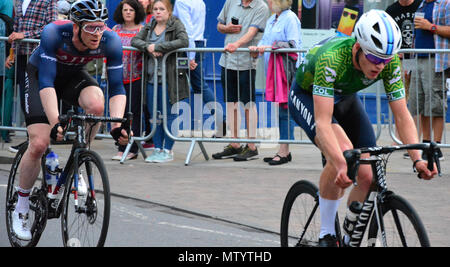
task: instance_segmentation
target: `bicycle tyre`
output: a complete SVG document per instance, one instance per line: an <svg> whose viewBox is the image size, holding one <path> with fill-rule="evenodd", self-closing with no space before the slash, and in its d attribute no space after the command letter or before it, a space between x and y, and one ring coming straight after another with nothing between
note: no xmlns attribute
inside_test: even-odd
<svg viewBox="0 0 450 267"><path fill-rule="evenodd" d="M413 245L419 245L422 247L429 247L430 243L424 226L418 214L409 202L402 197L391 192L387 197L385 201L381 206L381 210L383 217L383 221L385 228L385 233L388 246L395 246L398 244L403 247ZM368 234L369 245L374 247L379 233L377 219L374 213L372 217ZM408 234L404 235L405 229L408 230ZM401 228L397 228L400 224Z"/></svg>
<svg viewBox="0 0 450 267"><path fill-rule="evenodd" d="M291 187L286 196L283 206L280 228L280 237L281 247L287 247L295 243L294 246L301 247L317 247L319 238L320 228L320 213L318 210L319 195L317 186L306 180L302 180L297 182ZM336 215L336 227L337 233L340 232L338 218ZM297 202L300 202L297 209ZM307 222L310 218L310 223Z"/></svg>
<svg viewBox="0 0 450 267"><path fill-rule="evenodd" d="M16 187L19 182L19 176L18 171L21 160L28 147L28 142L24 142L19 148L13 160L10 171L7 188L5 206L5 213L7 233L11 246L16 247L33 247L37 245L45 228L47 220L47 202L45 186L41 186L41 188L33 187L29 200L30 202L29 220L33 222L31 227L32 239L28 241L24 241L17 238L13 232L12 225L12 213L15 209L18 197ZM42 174L44 178L44 171Z"/></svg>
<svg viewBox="0 0 450 267"><path fill-rule="evenodd" d="M95 246L99 247L104 246L106 239L109 225L110 215L110 194L109 181L106 169L100 156L94 151L87 150L80 153L78 160L79 170L84 170L86 174L87 193L83 196L78 196L79 206L84 212L75 211L74 192L72 186L74 182L74 167L71 168L71 173L68 177L65 187L66 187L65 195L62 201L63 209L61 219L61 226L64 246ZM92 172L91 179L89 176L88 166L91 166ZM86 226L86 230L81 228Z"/></svg>

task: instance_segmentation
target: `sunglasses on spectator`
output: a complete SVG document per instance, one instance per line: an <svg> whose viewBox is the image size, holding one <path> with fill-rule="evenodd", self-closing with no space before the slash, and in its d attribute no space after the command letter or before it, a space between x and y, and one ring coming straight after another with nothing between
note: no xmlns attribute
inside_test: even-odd
<svg viewBox="0 0 450 267"><path fill-rule="evenodd" d="M356 14L353 14L346 11L344 11L343 14L344 17L346 17L350 15L350 18L353 20L357 19L356 18Z"/></svg>
<svg viewBox="0 0 450 267"><path fill-rule="evenodd" d="M369 53L366 53L364 52L366 59L370 62L375 65L377 65L381 63L384 63L386 66L393 58L393 57L385 59L381 58Z"/></svg>
<svg viewBox="0 0 450 267"><path fill-rule="evenodd" d="M81 29L87 33L94 34L96 34L97 30L101 35L107 28L107 26L105 24L101 25L97 25L85 24Z"/></svg>

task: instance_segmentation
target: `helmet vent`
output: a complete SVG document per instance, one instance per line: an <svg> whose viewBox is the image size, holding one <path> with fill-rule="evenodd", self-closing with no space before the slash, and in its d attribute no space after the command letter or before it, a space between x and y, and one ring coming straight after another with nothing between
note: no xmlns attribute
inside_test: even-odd
<svg viewBox="0 0 450 267"><path fill-rule="evenodd" d="M379 23L377 22L373 27L373 28L376 32L380 34L381 33Z"/></svg>
<svg viewBox="0 0 450 267"><path fill-rule="evenodd" d="M377 47L377 48L382 49L383 49L383 46L379 40L372 35L371 34L371 38L373 42Z"/></svg>

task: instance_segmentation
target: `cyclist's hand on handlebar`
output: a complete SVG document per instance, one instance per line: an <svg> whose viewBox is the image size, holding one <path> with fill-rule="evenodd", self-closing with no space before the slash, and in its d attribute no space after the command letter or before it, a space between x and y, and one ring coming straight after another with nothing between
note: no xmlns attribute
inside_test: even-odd
<svg viewBox="0 0 450 267"><path fill-rule="evenodd" d="M54 141L63 141L64 137L64 130L66 126L62 123L58 122L52 128L50 134L50 138Z"/></svg>
<svg viewBox="0 0 450 267"><path fill-rule="evenodd" d="M116 140L118 144L122 145L126 145L129 141L129 138L126 129L125 129L121 127L116 127L110 131L111 136ZM131 130L130 135L133 136L133 132Z"/></svg>
<svg viewBox="0 0 450 267"><path fill-rule="evenodd" d="M436 164L434 164L433 171L430 171L427 166L427 161L423 160L416 162L415 168L419 174L419 177L426 180L430 180L431 179L438 173Z"/></svg>
<svg viewBox="0 0 450 267"><path fill-rule="evenodd" d="M343 189L344 189L352 185L353 182L351 181L347 175L347 167L345 166L343 167L341 167L337 168L337 174L335 180L335 184Z"/></svg>

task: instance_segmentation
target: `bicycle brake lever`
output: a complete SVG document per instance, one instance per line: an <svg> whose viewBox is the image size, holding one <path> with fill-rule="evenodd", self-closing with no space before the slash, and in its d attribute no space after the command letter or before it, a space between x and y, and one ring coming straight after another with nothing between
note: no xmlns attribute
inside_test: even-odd
<svg viewBox="0 0 450 267"><path fill-rule="evenodd" d="M440 164L439 155L436 153L435 152L434 158L437 168L438 172L438 176L441 177L442 177L441 168Z"/></svg>

